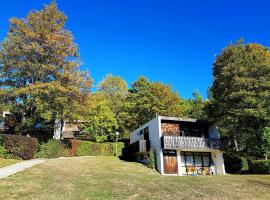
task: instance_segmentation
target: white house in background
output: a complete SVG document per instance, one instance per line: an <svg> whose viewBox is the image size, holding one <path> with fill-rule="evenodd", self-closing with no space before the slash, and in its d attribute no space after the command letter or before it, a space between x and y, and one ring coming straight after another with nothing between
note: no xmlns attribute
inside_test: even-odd
<svg viewBox="0 0 270 200"><path fill-rule="evenodd" d="M3 131L7 130L6 129L4 121L3 119L2 121L0 121L0 132ZM0 114L2 114L2 118L4 119L6 116L10 114L10 112L6 111L5 111Z"/></svg>
<svg viewBox="0 0 270 200"><path fill-rule="evenodd" d="M59 139L57 140L64 139L74 139L76 134L78 134L80 133L79 124L87 122L88 121L79 120L72 122L64 122L62 129L61 130L61 125L60 121L57 121L57 119L54 125L54 132L53 139Z"/></svg>
<svg viewBox="0 0 270 200"><path fill-rule="evenodd" d="M131 133L130 138L130 145L124 149L123 153L131 157L133 156L138 162L147 162L149 155L149 150L151 149L155 152L157 169L162 175L200 175L221 174L225 174L225 170L223 156L221 149L220 137L219 132L216 126L204 120L200 120L185 118L158 116L157 117L148 122Z"/></svg>

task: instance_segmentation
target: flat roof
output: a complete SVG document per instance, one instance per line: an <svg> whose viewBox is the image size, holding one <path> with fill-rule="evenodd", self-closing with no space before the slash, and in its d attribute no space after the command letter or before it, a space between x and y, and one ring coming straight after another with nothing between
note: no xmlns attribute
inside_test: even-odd
<svg viewBox="0 0 270 200"><path fill-rule="evenodd" d="M209 123L209 121L207 120L203 120L191 118L177 117L163 116L159 116L161 119L162 120L174 121L189 122L196 122L205 123Z"/></svg>
<svg viewBox="0 0 270 200"><path fill-rule="evenodd" d="M142 125L136 128L135 130L131 131L132 132L136 132L143 126L144 126L151 121L157 118L160 118L160 120L174 121L181 122L187 122L200 123L204 123L209 124L211 123L207 120L203 120L191 118L179 117L162 116L161 116L156 116L156 117L148 121Z"/></svg>

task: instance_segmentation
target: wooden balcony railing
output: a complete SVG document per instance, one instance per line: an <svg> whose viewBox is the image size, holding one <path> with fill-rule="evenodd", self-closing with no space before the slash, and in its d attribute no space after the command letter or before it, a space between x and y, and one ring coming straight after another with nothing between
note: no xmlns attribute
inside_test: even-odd
<svg viewBox="0 0 270 200"><path fill-rule="evenodd" d="M220 150L221 148L221 143L219 139L209 139L201 137L197 137L177 136L163 136L162 139L162 148L167 149L181 149L200 150Z"/></svg>

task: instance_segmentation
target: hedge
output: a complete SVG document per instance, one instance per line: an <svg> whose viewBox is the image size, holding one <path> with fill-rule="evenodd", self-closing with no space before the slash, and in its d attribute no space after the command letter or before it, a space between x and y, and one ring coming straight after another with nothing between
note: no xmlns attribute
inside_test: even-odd
<svg viewBox="0 0 270 200"><path fill-rule="evenodd" d="M238 155L234 153L225 153L224 156L224 160L225 168L227 173L245 173L249 172L249 166L248 159L242 156Z"/></svg>
<svg viewBox="0 0 270 200"><path fill-rule="evenodd" d="M29 137L20 135L6 135L8 134L0 136L2 137L1 142L5 150L2 149L2 155L3 153L7 156L8 156L12 155L15 159L17 157L21 158L25 160L34 158L34 156L37 150L38 146L38 142L36 138Z"/></svg>
<svg viewBox="0 0 270 200"><path fill-rule="evenodd" d="M43 158L55 158L59 157L64 156L64 147L60 141L61 140L56 140L52 139L45 143L41 143L39 146L38 153L37 151L36 157Z"/></svg>
<svg viewBox="0 0 270 200"><path fill-rule="evenodd" d="M67 142L62 142L58 140L50 140L46 143L44 143L40 144L39 149L36 155L36 157L43 158L55 158L63 156L120 156L122 152L122 148L124 147L124 143L120 142L117 143L117 155L116 154L116 143L108 143L110 142L102 143L98 143L87 141L75 140L71 140Z"/></svg>
<svg viewBox="0 0 270 200"><path fill-rule="evenodd" d="M96 143L88 141L81 141L81 143L79 145L75 154L77 156L96 156L100 155L104 156L118 156L121 155L122 151L123 146L124 148L124 143L120 142L117 143L117 155L116 154L116 143Z"/></svg>
<svg viewBox="0 0 270 200"><path fill-rule="evenodd" d="M249 162L250 168L250 172L256 174L270 174L270 160L254 160Z"/></svg>

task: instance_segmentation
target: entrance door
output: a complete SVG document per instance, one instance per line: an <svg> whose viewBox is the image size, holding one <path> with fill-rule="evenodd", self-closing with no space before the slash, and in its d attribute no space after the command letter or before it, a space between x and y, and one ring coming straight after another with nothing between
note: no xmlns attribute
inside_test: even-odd
<svg viewBox="0 0 270 200"><path fill-rule="evenodd" d="M164 173L167 174L178 174L178 170L177 155L175 150L163 150L164 169Z"/></svg>

